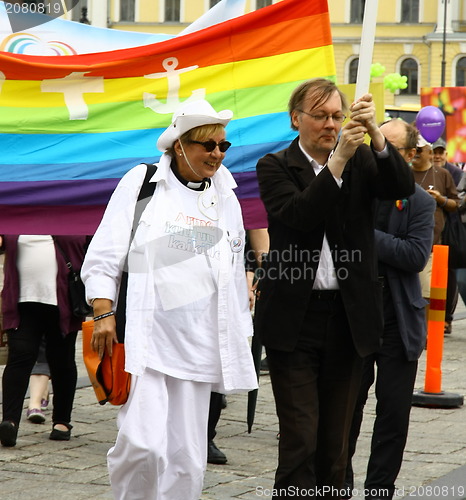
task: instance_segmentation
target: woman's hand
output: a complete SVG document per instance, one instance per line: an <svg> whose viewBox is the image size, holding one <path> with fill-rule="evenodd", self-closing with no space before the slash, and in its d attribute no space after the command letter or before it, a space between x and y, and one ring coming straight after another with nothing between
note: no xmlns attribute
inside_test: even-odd
<svg viewBox="0 0 466 500"><path fill-rule="evenodd" d="M116 325L115 316L111 315L94 322L94 329L91 341L91 349L98 353L99 357L102 358L106 348L111 357L113 353L113 343L118 343L116 331ZM112 301L105 299L96 299L93 301L94 317L107 313L112 311Z"/></svg>

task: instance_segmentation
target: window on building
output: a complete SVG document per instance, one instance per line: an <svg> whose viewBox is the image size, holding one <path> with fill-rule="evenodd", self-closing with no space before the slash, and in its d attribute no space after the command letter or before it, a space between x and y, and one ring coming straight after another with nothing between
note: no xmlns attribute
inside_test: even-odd
<svg viewBox="0 0 466 500"><path fill-rule="evenodd" d="M210 8L211 8L216 5L216 4L220 2L220 0L210 0Z"/></svg>
<svg viewBox="0 0 466 500"><path fill-rule="evenodd" d="M411 58L407 58L401 63L400 70L400 74L407 77L407 85L408 85L406 89L400 89L400 94L409 95L414 95L418 93L418 65L416 61Z"/></svg>
<svg viewBox="0 0 466 500"><path fill-rule="evenodd" d="M355 58L350 62L349 66L348 75L348 83L351 84L356 83L357 79L357 75L359 60L359 58Z"/></svg>
<svg viewBox="0 0 466 500"><path fill-rule="evenodd" d="M120 20L123 21L134 22L135 20L135 0L120 0Z"/></svg>
<svg viewBox="0 0 466 500"><path fill-rule="evenodd" d="M272 0L256 0L256 10L260 9L264 7L272 5Z"/></svg>
<svg viewBox="0 0 466 500"><path fill-rule="evenodd" d="M466 57L461 57L458 61L456 65L456 86L466 86Z"/></svg>
<svg viewBox="0 0 466 500"><path fill-rule="evenodd" d="M401 9L401 23L419 23L419 0L402 0Z"/></svg>
<svg viewBox="0 0 466 500"><path fill-rule="evenodd" d="M351 5L350 22L353 23L362 23L363 21L365 4L365 0L351 0Z"/></svg>
<svg viewBox="0 0 466 500"><path fill-rule="evenodd" d="M179 22L180 20L180 0L165 0L165 21L172 22Z"/></svg>
<svg viewBox="0 0 466 500"><path fill-rule="evenodd" d="M72 20L78 22L83 22L82 20L86 17L88 18L89 11L88 8L88 0L79 0L72 10ZM84 14L83 9L86 9L86 12ZM83 15L86 14L86 16Z"/></svg>

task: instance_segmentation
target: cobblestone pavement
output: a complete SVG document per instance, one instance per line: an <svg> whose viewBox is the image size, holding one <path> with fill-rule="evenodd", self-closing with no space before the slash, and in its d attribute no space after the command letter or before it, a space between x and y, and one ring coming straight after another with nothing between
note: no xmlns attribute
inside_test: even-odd
<svg viewBox="0 0 466 500"><path fill-rule="evenodd" d="M35 425L23 420L20 427L18 443L14 449L0 448L0 499L5 500L72 500L111 499L105 460L106 453L116 437L115 419L118 409L109 405L101 406L96 403L93 391L88 385L81 360L79 364L80 379L75 401L73 437L70 442L55 442L48 439L50 428L50 412L44 425ZM262 374L257 406L257 410L252 432L248 434L246 421L247 395L228 396L228 407L223 412L218 428L216 443L228 455L228 465L208 466L202 500L215 500L269 498L268 491L272 486L277 454L277 438L278 426L274 408L269 377ZM427 498L461 498L466 497L466 455L466 427L464 407L440 409L413 407L409 439L397 485L399 497L411 494ZM445 338L442 368L442 390L463 396L466 392L466 319L455 321L452 335ZM371 427L374 415L375 404L373 393L368 401L361 435L354 464L356 476L355 488L360 491L368 455ZM424 382L425 358L423 354L416 387L422 390Z"/></svg>
<svg viewBox="0 0 466 500"><path fill-rule="evenodd" d="M90 500L111 499L105 457L116 436L116 417L118 409L109 405L101 406L96 402L93 391L89 386L81 358L79 336L78 340L79 388L76 394L72 438L70 442L57 442L47 439L51 428L49 410L46 423L41 425L31 424L23 416L17 446L13 448L0 448L0 500ZM228 407L223 411L215 442L228 456L228 464L220 466L208 465L202 500L214 500L270 498L277 457L277 436L278 429L269 377L261 375L256 415L252 433L248 434L246 421L247 395L228 396ZM410 431L403 464L397 483L397 497L404 497L458 499L466 498L466 415L464 406L448 409L413 407ZM445 338L442 367L442 390L459 396L466 395L466 309L460 305L453 326L453 333ZM375 400L372 392L367 405L362 430L354 463L356 478L356 497L360 498L369 449L371 430L375 409ZM425 352L420 361L416 388L422 390L424 386Z"/></svg>

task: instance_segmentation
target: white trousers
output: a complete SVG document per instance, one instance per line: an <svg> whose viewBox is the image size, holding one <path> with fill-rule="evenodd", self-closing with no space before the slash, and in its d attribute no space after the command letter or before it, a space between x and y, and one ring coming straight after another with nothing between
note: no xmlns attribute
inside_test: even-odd
<svg viewBox="0 0 466 500"><path fill-rule="evenodd" d="M211 384L180 380L147 368L141 377L132 376L132 385L128 401L120 410L117 421L119 430L115 445L110 449L107 456L110 480L115 500L197 500L201 497L207 458L207 427L211 388Z"/></svg>

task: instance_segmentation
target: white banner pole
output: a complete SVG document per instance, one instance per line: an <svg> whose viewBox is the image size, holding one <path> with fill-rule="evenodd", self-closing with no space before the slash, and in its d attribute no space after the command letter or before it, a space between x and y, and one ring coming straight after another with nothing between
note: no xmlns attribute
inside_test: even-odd
<svg viewBox="0 0 466 500"><path fill-rule="evenodd" d="M366 0L365 5L362 31L360 51L355 94L355 100L369 92L370 77L376 28L378 4L378 0Z"/></svg>

